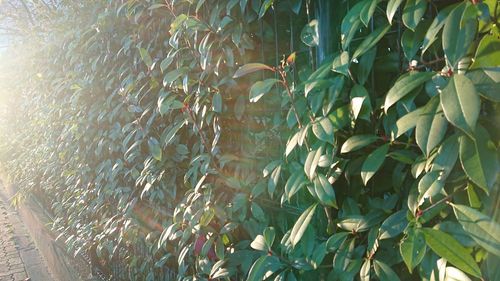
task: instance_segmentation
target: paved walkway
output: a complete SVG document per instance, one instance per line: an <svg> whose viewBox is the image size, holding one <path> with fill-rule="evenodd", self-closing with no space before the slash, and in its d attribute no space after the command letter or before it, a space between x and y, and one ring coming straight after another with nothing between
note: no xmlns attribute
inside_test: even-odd
<svg viewBox="0 0 500 281"><path fill-rule="evenodd" d="M40 255L34 243L16 212L7 202L5 196L0 196L0 281L50 281L52 280L43 260ZM0 190L4 187L0 184Z"/></svg>

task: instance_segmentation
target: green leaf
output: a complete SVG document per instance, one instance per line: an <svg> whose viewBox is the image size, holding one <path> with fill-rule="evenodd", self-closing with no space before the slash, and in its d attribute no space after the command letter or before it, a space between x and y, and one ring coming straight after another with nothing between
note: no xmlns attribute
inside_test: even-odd
<svg viewBox="0 0 500 281"><path fill-rule="evenodd" d="M300 217L298 218L293 227L289 238L292 245L293 246L294 246L299 242L308 226L314 214L315 210L317 206L317 203L316 203L312 205L302 213Z"/></svg>
<svg viewBox="0 0 500 281"><path fill-rule="evenodd" d="M417 144L421 149L424 154L428 157L430 153L436 146L440 144L445 135L447 128L448 123L445 118L441 108L439 96L434 96L427 104L424 109L417 122L415 135Z"/></svg>
<svg viewBox="0 0 500 281"><path fill-rule="evenodd" d="M403 23L410 29L414 31L424 15L427 8L427 1L425 0L407 0L405 6L403 10L403 16L402 14Z"/></svg>
<svg viewBox="0 0 500 281"><path fill-rule="evenodd" d="M400 234L404 231L408 224L407 213L408 211L405 209L403 209L389 216L382 224L379 231L379 239L381 240L395 237Z"/></svg>
<svg viewBox="0 0 500 281"><path fill-rule="evenodd" d="M498 94L500 91L500 68L495 69L481 69L467 72L466 75L473 83L476 89L480 95L489 100L500 104L500 95Z"/></svg>
<svg viewBox="0 0 500 281"><path fill-rule="evenodd" d="M370 281L370 274L371 264L371 260L367 258L364 262L359 273L360 279L360 281Z"/></svg>
<svg viewBox="0 0 500 281"><path fill-rule="evenodd" d="M433 72L413 72L407 75L406 75L399 79L389 91L386 96L384 104L384 110L386 115L389 108L412 91L426 82L432 78L436 74Z"/></svg>
<svg viewBox="0 0 500 281"><path fill-rule="evenodd" d="M285 185L285 195L289 202L291 198L291 197L306 184L305 179L303 174L301 173L296 172L291 175L287 181Z"/></svg>
<svg viewBox="0 0 500 281"><path fill-rule="evenodd" d="M162 61L160 64L160 69L163 74L168 67L169 67L176 57L176 56L179 52L183 50L183 48L179 48L181 49L176 49L176 50L168 54L166 58L162 60Z"/></svg>
<svg viewBox="0 0 500 281"><path fill-rule="evenodd" d="M287 141L285 152L285 156L288 156L295 147L297 145L299 137L300 137L300 131L296 133Z"/></svg>
<svg viewBox="0 0 500 281"><path fill-rule="evenodd" d="M323 147L319 147L318 149L310 151L307 156L304 166L304 171L305 173L308 177L310 179L314 178L314 177L316 173L316 169L323 151Z"/></svg>
<svg viewBox="0 0 500 281"><path fill-rule="evenodd" d="M452 135L445 140L438 150L431 167L431 171L438 171L441 173L441 177L444 181L446 179L452 170L458 158L459 146L458 139L457 135Z"/></svg>
<svg viewBox="0 0 500 281"><path fill-rule="evenodd" d="M377 4L382 0L372 0L371 2L367 2L367 3L363 8L360 15L360 19L363 24L367 27L369 22L371 19L377 6Z"/></svg>
<svg viewBox="0 0 500 281"><path fill-rule="evenodd" d="M352 7L344 17L341 24L341 42L343 50L347 50L354 36L358 30L358 27L361 21L359 16L363 7L371 0L365 0L358 3Z"/></svg>
<svg viewBox="0 0 500 281"><path fill-rule="evenodd" d="M421 179L418 184L419 196L419 206L423 204L426 198L431 198L439 193L443 190L444 186L444 182L439 171L433 171L424 175Z"/></svg>
<svg viewBox="0 0 500 281"><path fill-rule="evenodd" d="M268 193L269 193L272 198L280 177L281 173L281 165L280 165L274 169L268 181Z"/></svg>
<svg viewBox="0 0 500 281"><path fill-rule="evenodd" d="M423 55L426 51L432 44L436 39L439 32L444 25L447 18L450 13L456 6L455 4L448 6L441 10L439 12L427 30L427 31L423 40L422 51Z"/></svg>
<svg viewBox="0 0 500 281"><path fill-rule="evenodd" d="M355 74L359 85L364 85L370 77L370 74L372 70L376 58L377 52L377 45L375 45L375 46L363 54L360 58L356 68Z"/></svg>
<svg viewBox="0 0 500 281"><path fill-rule="evenodd" d="M172 141L179 130L183 127L185 123L183 119L182 121L177 121L168 131L167 130L164 138L162 135L162 140L164 140L164 144L167 145Z"/></svg>
<svg viewBox="0 0 500 281"><path fill-rule="evenodd" d="M458 6L450 13L445 22L442 37L442 44L448 65L454 69L456 69L458 63L467 52L471 44L474 39L477 27L477 20L467 20L464 26L461 27L460 23L467 3L463 3Z"/></svg>
<svg viewBox="0 0 500 281"><path fill-rule="evenodd" d="M260 63L250 63L242 66L234 73L233 78L238 78L243 76L257 71L264 70L275 71L273 68L267 65Z"/></svg>
<svg viewBox="0 0 500 281"><path fill-rule="evenodd" d="M157 139L152 137L150 137L148 141L149 150L152 155L156 160L161 161L162 157L162 150L160 145Z"/></svg>
<svg viewBox="0 0 500 281"><path fill-rule="evenodd" d="M471 66L472 69L477 68L492 68L500 66L500 57L498 54L498 50L500 50L500 35L499 31L497 26L497 28L492 28L490 34L486 34L481 40L477 48L476 53L473 60L473 64Z"/></svg>
<svg viewBox="0 0 500 281"><path fill-rule="evenodd" d="M375 273L378 278L382 281L398 281L400 280L396 273L392 270L390 266L383 262L378 260L373 260Z"/></svg>
<svg viewBox="0 0 500 281"><path fill-rule="evenodd" d="M318 174L316 178L314 180L314 186L316 194L322 204L328 206L338 209L338 207L334 190L332 186L328 181L324 175L320 174Z"/></svg>
<svg viewBox="0 0 500 281"><path fill-rule="evenodd" d="M175 81L181 76L187 73L188 69L187 67L181 67L183 68L176 69L167 73L164 77L163 80L163 86L167 87L166 86Z"/></svg>
<svg viewBox="0 0 500 281"><path fill-rule="evenodd" d="M139 50L141 58L146 65L147 65L148 69L151 69L153 62L151 57L148 51L144 48L139 48Z"/></svg>
<svg viewBox="0 0 500 281"><path fill-rule="evenodd" d="M279 258L275 256L263 255L256 260L253 264L249 271L246 281L263 281L268 273L273 273L277 271L282 267L282 263L280 262Z"/></svg>
<svg viewBox="0 0 500 281"><path fill-rule="evenodd" d="M472 82L465 76L461 74L455 74L441 93L441 105L445 115L449 122L453 124L454 126L459 128L470 136L472 136L475 129L477 120L480 112L481 102Z"/></svg>
<svg viewBox="0 0 500 281"><path fill-rule="evenodd" d="M258 234L260 235L257 235L250 245L250 247L256 250L260 251L264 251L266 252L270 250L270 246L267 243L264 237L265 236Z"/></svg>
<svg viewBox="0 0 500 281"><path fill-rule="evenodd" d="M275 231L274 227L266 227L263 232L263 234L265 241L269 248L269 250L270 250L274 242L275 236Z"/></svg>
<svg viewBox="0 0 500 281"><path fill-rule="evenodd" d="M261 222L265 222L266 221L266 217L264 212L260 206L254 202L252 202L251 207L251 212L254 217L255 218L259 221Z"/></svg>
<svg viewBox="0 0 500 281"><path fill-rule="evenodd" d="M341 153L346 153L358 150L378 140L380 138L374 135L355 135L346 140L342 146L341 151Z"/></svg>
<svg viewBox="0 0 500 281"><path fill-rule="evenodd" d="M408 113L396 121L395 129L392 132L392 139L396 139L400 136L416 126L418 120L423 111L424 107L421 107L409 113Z"/></svg>
<svg viewBox="0 0 500 281"><path fill-rule="evenodd" d="M272 78L263 81L259 81L253 84L250 90L250 92L249 96L250 102L256 102L264 95L268 93L271 89L279 80Z"/></svg>
<svg viewBox="0 0 500 281"><path fill-rule="evenodd" d="M470 255L466 248L465 248L455 240L452 236L441 231L429 228L422 228L422 232L424 235L427 245L438 255L454 265L465 272L470 274L476 277L481 278L481 272L478 266L474 260Z"/></svg>
<svg viewBox="0 0 500 281"><path fill-rule="evenodd" d="M497 151L491 147L494 145L491 142L488 132L481 125L476 128L475 140L474 140L466 136L460 136L460 161L464 169L465 173L470 179L487 193L489 192L495 183L498 173L498 162Z"/></svg>
<svg viewBox="0 0 500 281"><path fill-rule="evenodd" d="M386 157L386 155L389 149L389 144L386 144L381 146L375 150L370 154L368 156L364 162L361 169L361 177L365 186L367 183L371 178L378 170L382 165Z"/></svg>
<svg viewBox="0 0 500 281"><path fill-rule="evenodd" d="M333 145L334 143L334 130L333 126L331 122L328 118L324 117L321 117L313 123L312 128L312 130L316 137L321 140L329 143Z"/></svg>
<svg viewBox="0 0 500 281"><path fill-rule="evenodd" d="M212 208L208 208L208 209L204 211L199 221L200 225L204 226L208 226L212 220L215 216L215 210Z"/></svg>
<svg viewBox="0 0 500 281"><path fill-rule="evenodd" d="M478 211L465 205L451 204L458 221L466 232L482 247L489 252L497 256L500 256L500 225L494 221L489 217Z"/></svg>
<svg viewBox="0 0 500 281"><path fill-rule="evenodd" d="M401 4L404 1L402 0L389 0L389 1L387 5L386 12L389 23L392 24L392 20L398 8Z"/></svg>
<svg viewBox="0 0 500 281"><path fill-rule="evenodd" d="M213 111L219 113L223 112L222 111L222 97L220 93L218 92L216 93L215 93L212 99L212 103Z"/></svg>
<svg viewBox="0 0 500 281"><path fill-rule="evenodd" d="M349 67L350 65L350 61L349 52L345 51L343 51L333 60L332 71L348 76Z"/></svg>
<svg viewBox="0 0 500 281"><path fill-rule="evenodd" d="M259 19L263 17L269 8L273 5L274 1L275 0L265 0L262 4L259 13Z"/></svg>
<svg viewBox="0 0 500 281"><path fill-rule="evenodd" d="M351 102L351 108L353 112L354 118L355 120L359 118L370 121L371 118L372 108L369 94L365 87L358 84L355 84L351 90L350 94Z"/></svg>
<svg viewBox="0 0 500 281"><path fill-rule="evenodd" d="M418 25L415 31L409 30L411 29L406 29L403 33L401 40L401 45L406 58L410 61L414 58L417 53L422 45L425 34L429 27L430 23L429 21L421 21Z"/></svg>
<svg viewBox="0 0 500 281"><path fill-rule="evenodd" d="M422 261L426 252L426 245L424 237L420 230L410 227L406 236L400 245L400 252L407 267L410 273L412 273L413 269Z"/></svg>
<svg viewBox="0 0 500 281"><path fill-rule="evenodd" d="M353 232L363 232L368 230L370 226L374 222L370 222L369 218L367 216L357 215L348 215L343 218L337 223L338 227L339 227L345 230Z"/></svg>
<svg viewBox="0 0 500 281"><path fill-rule="evenodd" d="M310 47L314 47L319 45L319 44L318 22L316 19L315 19L306 24L302 30L300 35L301 41L305 44Z"/></svg>
<svg viewBox="0 0 500 281"><path fill-rule="evenodd" d="M334 252L345 242L347 238L350 233L348 232L339 232L337 233L336 233L329 238L326 243L326 247L328 252Z"/></svg>
<svg viewBox="0 0 500 281"><path fill-rule="evenodd" d="M378 43L387 32L390 28L391 26L387 24L387 25L378 28L373 31L363 40L354 53L352 57L353 60L358 58Z"/></svg>

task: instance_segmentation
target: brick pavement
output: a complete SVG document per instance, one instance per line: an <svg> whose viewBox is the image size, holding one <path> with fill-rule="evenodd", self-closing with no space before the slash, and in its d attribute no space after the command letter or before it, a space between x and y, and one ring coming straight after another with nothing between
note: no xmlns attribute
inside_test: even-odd
<svg viewBox="0 0 500 281"><path fill-rule="evenodd" d="M26 280L35 281L48 281L52 280L36 247L30 236L14 210L6 201L4 197L0 197L0 281L22 281ZM0 188L2 188L1 183Z"/></svg>

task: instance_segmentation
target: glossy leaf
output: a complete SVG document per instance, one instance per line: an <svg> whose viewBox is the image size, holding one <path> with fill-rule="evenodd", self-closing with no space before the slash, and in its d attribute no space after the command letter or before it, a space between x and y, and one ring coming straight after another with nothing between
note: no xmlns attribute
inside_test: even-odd
<svg viewBox="0 0 500 281"><path fill-rule="evenodd" d="M444 137L446 132L448 123L442 111L440 103L439 96L434 96L427 104L418 118L416 126L416 141L419 146L424 154L428 156L435 147L438 146Z"/></svg>
<svg viewBox="0 0 500 281"><path fill-rule="evenodd" d="M462 130L470 136L472 136L475 129L480 110L480 104L481 104L479 96L476 91L472 82L465 76L461 74L455 74L446 87L442 90L441 97L441 105L446 117L450 123Z"/></svg>
<svg viewBox="0 0 500 281"><path fill-rule="evenodd" d="M409 228L408 232L403 240L400 245L400 252L407 267L410 273L412 272L415 267L423 260L426 250L426 246L424 237L422 233L421 233L419 229Z"/></svg>
<svg viewBox="0 0 500 281"><path fill-rule="evenodd" d="M388 4L387 5L386 12L389 23L392 24L392 20L397 11L397 10L403 1L404 0L389 0Z"/></svg>
<svg viewBox="0 0 500 281"><path fill-rule="evenodd" d="M368 156L364 162L361 169L361 177L363 181L364 185L366 185L368 181L369 181L382 165L386 157L386 155L389 149L389 144L386 144L381 146L375 150L370 154Z"/></svg>
<svg viewBox="0 0 500 281"><path fill-rule="evenodd" d="M419 72L415 73L411 73L399 79L389 91L386 96L384 104L384 110L387 114L388 109L393 105L412 91L432 78L436 74L433 72Z"/></svg>
<svg viewBox="0 0 500 281"><path fill-rule="evenodd" d="M332 71L348 76L348 74L350 63L350 57L348 52L347 51L343 51L333 60Z"/></svg>
<svg viewBox="0 0 500 281"><path fill-rule="evenodd" d="M314 177L316 173L316 169L318 165L320 158L323 152L323 147L318 148L318 149L310 151L307 156L306 160L304 164L304 171L305 173L308 177L310 179L314 178Z"/></svg>
<svg viewBox="0 0 500 281"><path fill-rule="evenodd" d="M498 174L499 165L496 151L492 149L488 132L483 127L477 126L474 140L466 136L460 136L460 150L459 154L461 163L466 175L475 183L487 193L488 193L494 184Z"/></svg>
<svg viewBox="0 0 500 281"><path fill-rule="evenodd" d="M360 149L378 140L380 138L374 135L355 135L346 140L342 146L341 151L341 153L346 153L355 151Z"/></svg>
<svg viewBox="0 0 500 281"><path fill-rule="evenodd" d="M404 24L411 30L415 30L424 15L427 8L427 1L425 0L407 0L405 5L403 11L402 19Z"/></svg>
<svg viewBox="0 0 500 281"><path fill-rule="evenodd" d="M289 238L292 246L294 246L300 241L310 222L314 214L317 204L313 204L301 214L302 215L298 218L293 227Z"/></svg>
<svg viewBox="0 0 500 281"><path fill-rule="evenodd" d="M139 48L141 58L147 66L149 70L152 66L153 64L153 61L149 53L146 49L142 48Z"/></svg>
<svg viewBox="0 0 500 281"><path fill-rule="evenodd" d="M423 40L422 53L422 54L425 53L432 44L437 39L437 35L444 25L447 18L450 13L456 6L457 5L450 5L441 10L434 19L431 24L427 30Z"/></svg>
<svg viewBox="0 0 500 281"><path fill-rule="evenodd" d="M264 70L274 71L275 70L271 67L267 65L260 63L250 63L242 66L234 73L233 78L238 78L257 71Z"/></svg>
<svg viewBox="0 0 500 281"><path fill-rule="evenodd" d="M465 272L470 274L476 277L481 278L481 272L479 268L473 259L469 254L467 250L461 245L451 236L441 231L429 228L423 228L422 232L424 235L426 243L435 253L444 258L449 262Z"/></svg>
<svg viewBox="0 0 500 281"><path fill-rule="evenodd" d="M474 209L464 205L452 204L453 209L458 221L466 232L482 247L489 252L497 256L500 256L500 225L484 214Z"/></svg>
<svg viewBox="0 0 500 281"><path fill-rule="evenodd" d="M149 150L152 155L156 160L161 161L162 157L162 150L160 145L157 139L150 137L148 141Z"/></svg>
<svg viewBox="0 0 500 281"><path fill-rule="evenodd" d="M256 102L263 96L268 93L271 89L278 81L277 79L271 78L272 79L267 79L263 81L259 81L253 84L251 88L250 87L250 92L249 96L250 102Z"/></svg>
<svg viewBox="0 0 500 281"><path fill-rule="evenodd" d="M358 27L361 22L359 15L364 6L371 0L366 0L357 3L350 9L343 19L341 25L341 42L343 50L347 50L355 34L358 30Z"/></svg>
<svg viewBox="0 0 500 281"><path fill-rule="evenodd" d="M373 263L376 276L381 280L379 281L398 281L400 280L396 273L392 270L390 266L383 262L378 260L374 260Z"/></svg>
<svg viewBox="0 0 500 281"><path fill-rule="evenodd" d="M382 0L374 0L370 2L367 2L367 5L365 5L361 12L360 17L361 22L367 27L369 22L371 19L374 13L377 6L377 4Z"/></svg>
<svg viewBox="0 0 500 281"><path fill-rule="evenodd" d="M405 133L416 126L419 119L424 109L423 107L420 107L398 119L396 123L395 130L393 131L392 138L395 139L399 137L403 134Z"/></svg>
<svg viewBox="0 0 500 281"><path fill-rule="evenodd" d="M396 212L389 216L382 224L379 231L379 239L381 240L395 237L403 232L406 228L408 224L407 214L407 210L403 209Z"/></svg>
<svg viewBox="0 0 500 281"><path fill-rule="evenodd" d="M338 208L336 200L336 198L334 190L332 186L328 181L324 175L320 174L318 174L316 178L314 180L314 184L315 192L321 203L321 204L332 207L337 208Z"/></svg>
<svg viewBox="0 0 500 281"><path fill-rule="evenodd" d="M263 280L268 272L275 272L279 270L282 266L281 262L277 257L273 256L263 255L256 260L253 264L249 271L246 281L259 281Z"/></svg>
<svg viewBox="0 0 500 281"><path fill-rule="evenodd" d="M300 36L303 43L310 47L313 47L318 46L319 42L318 20L313 20L306 25L305 25L301 32Z"/></svg>
<svg viewBox="0 0 500 281"><path fill-rule="evenodd" d="M334 143L334 130L333 126L331 122L328 118L324 117L321 118L312 124L312 130L316 137L321 140L329 143L332 144Z"/></svg>
<svg viewBox="0 0 500 281"><path fill-rule="evenodd" d="M443 37L442 46L448 63L452 68L456 69L459 61L467 52L469 47L473 40L477 29L477 21L473 20L467 20L464 26L462 28L460 23L466 6L464 2L450 13L445 22L442 37Z"/></svg>
<svg viewBox="0 0 500 281"><path fill-rule="evenodd" d="M492 28L491 33L484 36L481 40L477 48L471 68L492 68L497 67L500 63L500 56L498 56L498 51L500 48L500 31L496 28Z"/></svg>
<svg viewBox="0 0 500 281"><path fill-rule="evenodd" d="M352 57L353 60L358 58L369 50L376 44L377 44L390 28L392 26L388 25L385 25L387 26L383 26L376 29L372 32L363 40L354 53Z"/></svg>

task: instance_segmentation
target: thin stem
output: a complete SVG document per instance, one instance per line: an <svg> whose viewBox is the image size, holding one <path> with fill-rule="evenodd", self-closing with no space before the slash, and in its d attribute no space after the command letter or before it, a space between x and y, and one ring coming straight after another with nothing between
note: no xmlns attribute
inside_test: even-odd
<svg viewBox="0 0 500 281"><path fill-rule="evenodd" d="M465 190L467 187L467 185L457 189L451 193L449 195L434 203L428 207L424 209L419 212L419 216L421 216L426 212L439 205L444 202L449 201L457 192Z"/></svg>
<svg viewBox="0 0 500 281"><path fill-rule="evenodd" d="M302 128L303 126L301 122L297 111L295 105L294 97L293 94L286 81L286 76L284 72L285 71L280 70L276 71L280 74L281 78L280 83L284 86L285 90L286 90L291 102L292 110L293 111L298 124L299 128ZM304 143L308 151L310 151L310 147L308 143L306 138L304 138Z"/></svg>

